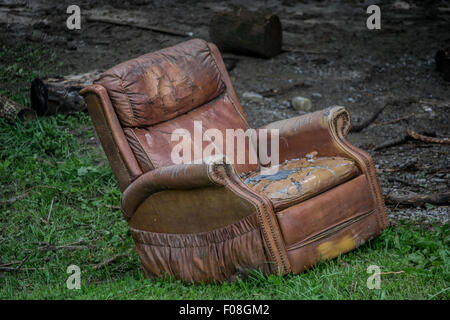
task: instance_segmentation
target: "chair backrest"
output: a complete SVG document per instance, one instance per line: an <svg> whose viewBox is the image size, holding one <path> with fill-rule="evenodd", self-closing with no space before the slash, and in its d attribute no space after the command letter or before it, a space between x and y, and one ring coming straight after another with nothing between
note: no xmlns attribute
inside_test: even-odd
<svg viewBox="0 0 450 320"><path fill-rule="evenodd" d="M218 129L223 135L224 153L226 149L226 129L237 129L248 130L249 126L233 87L219 51L215 45L199 39L195 39L124 62L104 72L94 83L105 88L116 116L134 156L136 161L143 172L173 164L172 149L182 141L173 138L175 129L186 129L194 140L195 133L194 125L202 131L201 150L212 143L204 139L208 129ZM249 155L253 147L246 138L246 162L236 165L237 172L242 173L258 169L259 164L250 163ZM234 139L234 159L236 164L238 143ZM192 144L191 159L195 160L199 154L195 152ZM101 132L97 129L101 141Z"/></svg>

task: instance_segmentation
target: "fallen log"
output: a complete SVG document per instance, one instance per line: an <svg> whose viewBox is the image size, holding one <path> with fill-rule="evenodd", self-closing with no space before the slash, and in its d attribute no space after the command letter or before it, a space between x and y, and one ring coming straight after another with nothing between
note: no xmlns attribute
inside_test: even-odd
<svg viewBox="0 0 450 320"><path fill-rule="evenodd" d="M38 78L34 79L31 84L30 95L32 108L36 111L39 116L48 116L58 114L69 114L87 110L87 106L79 93L82 88L92 83L93 80L98 77L101 73L100 71L93 71L84 74L40 79Z"/></svg>
<svg viewBox="0 0 450 320"><path fill-rule="evenodd" d="M0 94L0 117L5 119L10 122L13 122L17 120L34 120L37 116L35 111L20 104L13 101L5 96Z"/></svg>
<svg viewBox="0 0 450 320"><path fill-rule="evenodd" d="M216 44L222 51L261 56L261 57L270 58L281 53L282 47L282 29L280 20L277 16L270 13L259 11L251 11L240 9L235 11L219 13L213 16L209 25L209 34L212 42Z"/></svg>
<svg viewBox="0 0 450 320"><path fill-rule="evenodd" d="M390 194L384 196L385 202L389 204L413 206L421 206L427 203L437 205L448 205L450 201L450 192L446 192L437 194L419 194L410 192L403 194L399 194L395 193L395 194L390 193Z"/></svg>

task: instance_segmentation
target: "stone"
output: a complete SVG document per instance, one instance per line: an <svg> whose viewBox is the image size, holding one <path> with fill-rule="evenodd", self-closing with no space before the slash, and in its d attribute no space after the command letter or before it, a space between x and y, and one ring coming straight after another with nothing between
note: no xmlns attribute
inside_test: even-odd
<svg viewBox="0 0 450 320"><path fill-rule="evenodd" d="M311 111L312 107L312 103L311 102L308 98L297 96L292 99L291 104L294 109L298 111L302 111L307 112Z"/></svg>
<svg viewBox="0 0 450 320"><path fill-rule="evenodd" d="M315 92L311 94L311 96L313 99L317 99L322 98L322 94L318 93L319 92Z"/></svg>
<svg viewBox="0 0 450 320"><path fill-rule="evenodd" d="M243 99L245 100L259 103L263 103L264 101L264 100L263 96L257 93L253 92L244 92L242 96Z"/></svg>

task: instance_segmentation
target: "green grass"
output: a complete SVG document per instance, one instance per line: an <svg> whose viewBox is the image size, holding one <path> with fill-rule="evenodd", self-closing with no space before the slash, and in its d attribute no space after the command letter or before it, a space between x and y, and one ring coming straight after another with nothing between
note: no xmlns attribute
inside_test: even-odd
<svg viewBox="0 0 450 320"><path fill-rule="evenodd" d="M26 195L15 202L0 206L0 259L2 263L25 260L20 271L0 273L0 299L449 299L449 245L450 235L448 225L427 228L416 225L400 225L387 229L382 236L337 259L322 263L301 275L269 276L253 273L249 279L232 283L201 285L190 285L171 279L147 280L144 276L126 223L117 209L120 199L120 192L104 155L96 143L91 122L87 114L41 118L33 122L9 124L0 119L0 202L21 195ZM0 93L9 95L19 102L28 104L28 86L33 77L46 73L56 64L54 56L52 67L39 62L53 55L49 52L28 48L11 47L0 43L0 77L14 79L14 86L0 88ZM368 274L365 269L371 265L379 265L382 272L403 271L397 274L381 275L381 289L369 290L366 285ZM81 267L81 290L70 290L66 288L67 268L71 263ZM93 247L79 250L42 251L38 249L48 244L61 245L71 243ZM117 254L124 254L114 262L98 270L92 266ZM46 222L53 201L50 222ZM12 60L16 66L6 70Z"/></svg>
<svg viewBox="0 0 450 320"><path fill-rule="evenodd" d="M17 102L29 106L31 105L29 97L30 84L34 78L53 75L63 63L56 61L55 53L45 48L45 46L39 46L33 47L24 45L7 43L0 38L0 93L5 95Z"/></svg>

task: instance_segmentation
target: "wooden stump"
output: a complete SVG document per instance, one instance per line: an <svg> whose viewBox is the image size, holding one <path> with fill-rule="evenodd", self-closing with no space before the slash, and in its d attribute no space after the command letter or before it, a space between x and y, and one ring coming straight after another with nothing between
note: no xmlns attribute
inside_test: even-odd
<svg viewBox="0 0 450 320"><path fill-rule="evenodd" d="M0 117L5 119L10 122L13 122L17 120L34 120L37 116L35 111L22 105L17 103L6 97L0 94Z"/></svg>
<svg viewBox="0 0 450 320"><path fill-rule="evenodd" d="M450 81L450 47L445 49L444 49L437 52L435 56L436 68L439 71L443 73L444 80L446 81Z"/></svg>
<svg viewBox="0 0 450 320"><path fill-rule="evenodd" d="M101 72L97 71L93 71L85 74L41 79L37 78L32 81L30 91L32 108L36 111L39 116L48 116L58 114L69 114L87 110L87 107L82 97L79 92L82 88L92 83L95 78L99 76Z"/></svg>
<svg viewBox="0 0 450 320"><path fill-rule="evenodd" d="M222 51L247 54L270 58L280 53L282 45L282 29L280 20L277 16L269 13L259 11L253 12L241 9L236 11L220 13L213 16L210 22L209 29L209 34L212 42L216 44Z"/></svg>

